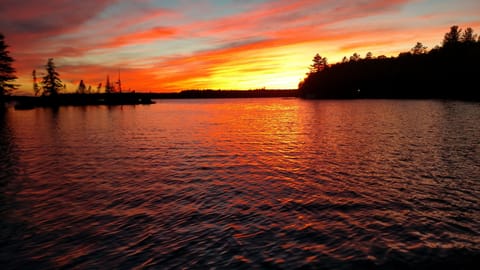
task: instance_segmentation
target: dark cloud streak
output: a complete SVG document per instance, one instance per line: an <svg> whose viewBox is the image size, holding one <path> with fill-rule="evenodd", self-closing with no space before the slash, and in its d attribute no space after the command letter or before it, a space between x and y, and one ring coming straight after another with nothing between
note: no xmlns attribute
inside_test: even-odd
<svg viewBox="0 0 480 270"><path fill-rule="evenodd" d="M0 16L0 28L8 34L30 34L34 33L39 36L54 35L64 33L75 29L87 21L96 16L116 0L85 0L81 1L71 0L51 0L47 1L29 0L17 1L19 0L2 0L0 3L0 9L6 16Z"/></svg>

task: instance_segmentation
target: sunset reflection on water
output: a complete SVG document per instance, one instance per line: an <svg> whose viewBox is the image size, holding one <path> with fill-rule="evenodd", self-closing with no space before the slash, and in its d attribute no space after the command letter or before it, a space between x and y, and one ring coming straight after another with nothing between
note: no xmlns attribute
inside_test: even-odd
<svg viewBox="0 0 480 270"><path fill-rule="evenodd" d="M57 110L9 111L4 115L0 131L2 140L1 234L0 262L7 268L219 268L223 269L280 268L288 269L313 268L339 269L454 266L467 267L478 260L480 239L479 232L480 130L476 122L480 117L479 104L433 101L307 101L295 99L221 99L217 100L161 100L150 106L86 107L62 107Z"/></svg>

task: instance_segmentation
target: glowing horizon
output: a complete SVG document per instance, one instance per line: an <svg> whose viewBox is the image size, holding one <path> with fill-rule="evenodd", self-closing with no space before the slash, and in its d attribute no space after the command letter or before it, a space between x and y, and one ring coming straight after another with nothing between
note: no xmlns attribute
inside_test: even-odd
<svg viewBox="0 0 480 270"><path fill-rule="evenodd" d="M225 0L177 1L141 0L132 1L110 0L61 1L57 0L42 2L28 0L24 1L3 1L0 6L5 15L0 18L0 30L5 36L19 79L19 93L32 93L31 71L35 68L40 77L48 58L54 58L57 69L69 92L74 91L81 79L95 90L99 83L104 84L108 74L113 81L121 71L123 90L162 92L174 92L186 89L255 89L264 87L268 89L294 89L304 77L313 56L317 53L328 58L330 64L356 53L364 57L367 52L377 55L395 56L413 47L418 40L429 48L440 45L444 34L451 25L458 25L462 28L471 27L478 33L480 29L480 2L472 0L457 1L411 0L391 0L335 1L327 0L271 1L263 0L241 1Z"/></svg>

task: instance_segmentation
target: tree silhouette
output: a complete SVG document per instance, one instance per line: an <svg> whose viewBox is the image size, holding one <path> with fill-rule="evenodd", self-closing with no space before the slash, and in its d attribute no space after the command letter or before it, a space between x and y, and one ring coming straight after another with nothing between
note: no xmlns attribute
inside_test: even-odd
<svg viewBox="0 0 480 270"><path fill-rule="evenodd" d="M105 92L108 93L113 93L114 91L114 87L112 83L110 83L110 80L108 75L107 75L105 88Z"/></svg>
<svg viewBox="0 0 480 270"><path fill-rule="evenodd" d="M461 38L460 39L461 42L464 43L472 44L475 43L476 39L476 35L474 33L473 29L470 27L468 27L462 34Z"/></svg>
<svg viewBox="0 0 480 270"><path fill-rule="evenodd" d="M445 47L451 47L457 45L460 41L461 33L461 29L456 25L452 26L451 26L449 33L448 31L444 36L443 45Z"/></svg>
<svg viewBox="0 0 480 270"><path fill-rule="evenodd" d="M309 73L315 73L319 72L323 70L327 67L328 63L327 58L323 57L322 57L317 53L314 57L312 61L313 61L309 68Z"/></svg>
<svg viewBox="0 0 480 270"><path fill-rule="evenodd" d="M415 46L411 49L411 53L415 55L423 54L427 52L427 47L422 44L421 42L417 42Z"/></svg>
<svg viewBox="0 0 480 270"><path fill-rule="evenodd" d="M53 61L53 58L49 58L46 65L45 66L47 74L43 77L42 83L43 89L43 94L41 95L48 96L54 96L58 95L59 91L64 88L64 86L61 81L59 77L59 73L56 71L56 67Z"/></svg>
<svg viewBox="0 0 480 270"><path fill-rule="evenodd" d="M10 94L14 90L17 88L17 85L12 82L18 78L15 74L16 70L12 66L14 59L10 56L10 52L7 50L8 46L4 41L4 36L0 32L0 101L5 96Z"/></svg>
<svg viewBox="0 0 480 270"><path fill-rule="evenodd" d="M361 58L359 54L358 53L354 53L351 57L350 55L350 61L359 61Z"/></svg>
<svg viewBox="0 0 480 270"><path fill-rule="evenodd" d="M365 98L420 98L455 99L480 101L480 92L474 80L465 80L456 78L476 78L478 70L471 66L480 61L480 43L472 42L477 38L469 28L463 32L459 30L458 26L452 26L449 32L444 35L444 47L437 46L429 51L419 42L409 51L400 53L397 57L389 57L383 56L373 57L367 56L363 59L356 53L351 56L349 62L344 58L341 63L329 65L328 68L316 73L309 73L299 85L299 95L305 98L334 99Z"/></svg>
<svg viewBox="0 0 480 270"><path fill-rule="evenodd" d="M83 81L82 79L79 84L77 89L77 93L81 94L85 94L86 90L86 86Z"/></svg>
<svg viewBox="0 0 480 270"><path fill-rule="evenodd" d="M37 96L40 92L40 88L37 81L36 71L35 68L32 72L33 85L34 95Z"/></svg>

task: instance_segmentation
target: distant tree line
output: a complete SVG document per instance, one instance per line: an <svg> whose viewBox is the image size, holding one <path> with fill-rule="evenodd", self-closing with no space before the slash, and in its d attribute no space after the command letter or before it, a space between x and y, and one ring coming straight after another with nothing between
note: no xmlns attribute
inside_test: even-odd
<svg viewBox="0 0 480 270"><path fill-rule="evenodd" d="M241 91L237 90L213 90L209 89L207 90L185 90L178 93L168 93L152 94L152 97L157 98L176 98L181 99L188 98L186 99L205 98L260 98L283 97L298 97L298 90L277 90L271 89L269 90L265 89L245 90Z"/></svg>
<svg viewBox="0 0 480 270"><path fill-rule="evenodd" d="M437 46L429 51L421 42L417 42L411 50L407 52L400 53L398 57L374 56L369 52L363 59L356 52L348 58L344 56L343 61L329 66L326 58L316 54L305 79L299 85L299 95L304 98L337 99L364 98L434 98L480 100L480 90L478 86L478 64L480 60L480 39L470 27L463 31L454 24L445 35L441 46Z"/></svg>

